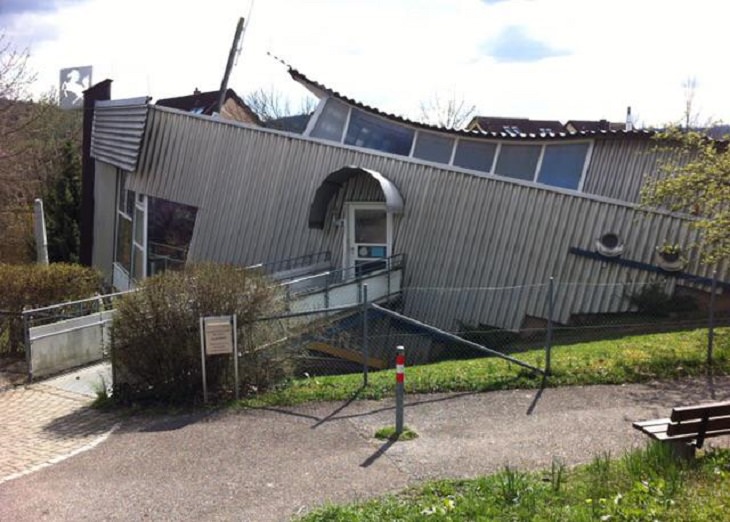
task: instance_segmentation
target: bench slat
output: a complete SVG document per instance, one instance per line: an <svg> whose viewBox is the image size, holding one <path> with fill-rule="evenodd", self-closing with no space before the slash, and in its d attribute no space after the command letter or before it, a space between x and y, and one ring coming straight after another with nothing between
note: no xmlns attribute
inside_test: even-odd
<svg viewBox="0 0 730 522"><path fill-rule="evenodd" d="M671 436L689 434L697 434L703 421L697 420L685 422L680 424L672 423L668 425L667 434ZM720 418L710 418L707 423L706 430L707 433L730 429L730 417L722 417Z"/></svg>
<svg viewBox="0 0 730 522"><path fill-rule="evenodd" d="M689 406L677 407L672 410L671 421L676 422L683 422L689 420L702 418L707 412L710 417L721 417L730 416L730 401L726 401L724 402L720 402Z"/></svg>

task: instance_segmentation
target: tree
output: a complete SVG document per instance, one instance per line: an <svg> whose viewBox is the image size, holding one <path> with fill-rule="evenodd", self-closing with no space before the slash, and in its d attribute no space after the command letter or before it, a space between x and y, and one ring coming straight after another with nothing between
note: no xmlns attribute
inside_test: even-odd
<svg viewBox="0 0 730 522"><path fill-rule="evenodd" d="M61 111L53 94L47 94L37 101L31 99L30 90L36 77L28 65L29 51L17 49L4 33L0 32L0 228L3 232L3 240L0 244L0 261L13 262L31 261L31 253L27 248L32 236L32 205L35 198L42 196L49 179L60 173L63 160L63 145L70 139L80 147L81 137L81 112Z"/></svg>
<svg viewBox="0 0 730 522"><path fill-rule="evenodd" d="M727 143L714 141L697 131L685 131L677 126L672 126L657 135L659 146L673 151L672 160L667 160L660 164L659 175L649 179L642 192L642 200L644 204L652 206L663 206L673 211L684 212L697 217L691 224L700 230L703 256L703 261L710 264L719 262L730 257L730 168L730 151Z"/></svg>
<svg viewBox="0 0 730 522"><path fill-rule="evenodd" d="M428 99L420 103L420 108L421 118L424 123L435 125L451 129L459 129L464 127L471 119L474 115L476 110L476 106L468 103L453 91L447 99L436 93L435 93Z"/></svg>
<svg viewBox="0 0 730 522"><path fill-rule="evenodd" d="M69 137L62 146L60 172L48 180L44 198L47 229L49 259L53 262L68 262L77 263L79 259L80 235L79 229L81 200L81 160L79 146Z"/></svg>
<svg viewBox="0 0 730 522"><path fill-rule="evenodd" d="M309 114L313 112L317 104L316 100L311 97L303 97L296 104L281 92L271 86L267 88L260 88L245 95L243 99L247 106L256 113L263 122L269 121L285 117L304 114Z"/></svg>

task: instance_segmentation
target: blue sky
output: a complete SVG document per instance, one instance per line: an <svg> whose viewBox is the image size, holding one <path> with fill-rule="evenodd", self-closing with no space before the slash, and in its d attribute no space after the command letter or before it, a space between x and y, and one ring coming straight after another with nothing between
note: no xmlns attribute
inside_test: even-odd
<svg viewBox="0 0 730 522"><path fill-rule="evenodd" d="M243 47L229 84L240 94L259 87L273 87L296 99L306 93L289 79L282 66L267 56L267 51L281 57L314 79L352 97L391 112L416 118L420 102L440 93L442 97L454 95L478 107L479 114L547 119L624 119L627 105L644 124L661 124L682 118L685 94L682 85L690 77L696 78L695 109L702 119L730 119L726 93L730 92L730 76L721 65L727 26L719 3L711 0L611 0L251 0L208 0L195 6L173 0L0 0L0 25L17 44L31 49L31 64L38 73L37 93L57 86L59 68L93 64L95 81L112 78L114 98L148 95L158 98L187 94L196 87L211 91L219 86L238 16L249 17Z"/></svg>

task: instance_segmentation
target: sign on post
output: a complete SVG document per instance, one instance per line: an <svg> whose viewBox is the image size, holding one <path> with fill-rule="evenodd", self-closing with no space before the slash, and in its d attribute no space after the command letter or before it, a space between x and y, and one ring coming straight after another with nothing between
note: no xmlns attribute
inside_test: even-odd
<svg viewBox="0 0 730 522"><path fill-rule="evenodd" d="M205 349L207 355L212 355L229 354L233 353L233 340L232 323L230 315L221 317L212 317L204 318L205 334Z"/></svg>
<svg viewBox="0 0 730 522"><path fill-rule="evenodd" d="M236 329L236 314L229 316L200 317L201 349L202 381L203 385L204 402L207 402L206 356L225 355L232 354L234 366L235 399L239 399L238 354Z"/></svg>

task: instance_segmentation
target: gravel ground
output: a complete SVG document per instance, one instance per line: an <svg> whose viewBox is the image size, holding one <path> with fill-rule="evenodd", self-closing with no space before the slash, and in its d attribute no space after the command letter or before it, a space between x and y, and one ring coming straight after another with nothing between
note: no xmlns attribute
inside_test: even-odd
<svg viewBox="0 0 730 522"><path fill-rule="evenodd" d="M395 423L391 400L309 404L302 407L159 417L137 417L129 419L103 443L86 452L35 473L0 484L0 520L247 520L253 521L288 520L326 502L353 501L395 491L433 477L466 477L489 473L509 464L528 470L548 466L554 457L570 465L590 461L595 454L606 452L617 455L644 442L644 437L631 428L631 421L667 415L671 406L730 399L730 378L716 378L642 385L602 386L464 394L411 396L407 400L406 423L421 436L413 441L390 444L372 438L378 428Z"/></svg>

